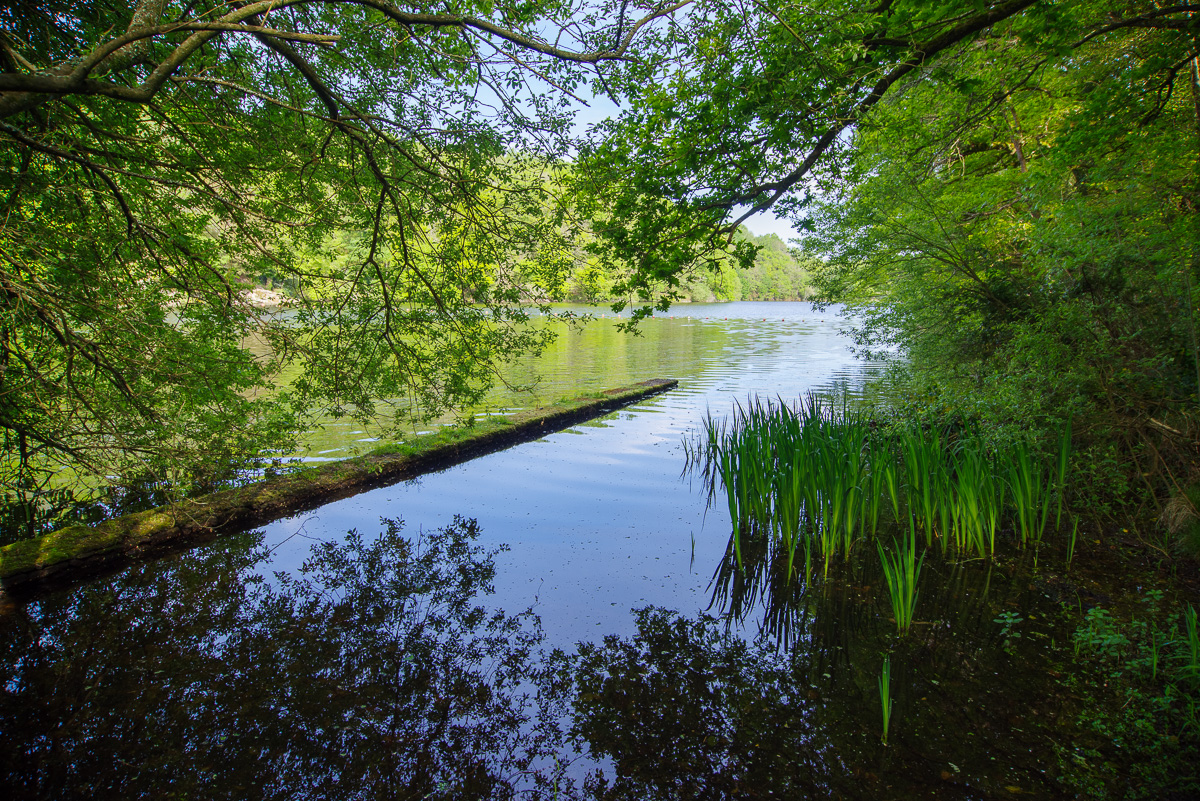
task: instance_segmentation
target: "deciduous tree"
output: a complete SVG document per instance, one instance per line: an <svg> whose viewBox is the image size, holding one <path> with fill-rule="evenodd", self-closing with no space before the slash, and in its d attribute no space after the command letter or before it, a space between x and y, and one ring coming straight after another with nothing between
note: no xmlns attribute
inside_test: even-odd
<svg viewBox="0 0 1200 801"><path fill-rule="evenodd" d="M641 265L640 275L671 276L675 264L730 236L745 215L769 208L791 215L826 261L820 277L825 299L851 304L861 345L901 354L942 411L1031 428L1075 414L1077 434L1097 447L1084 460L1114 479L1123 472L1157 493L1194 480L1195 412L1200 373L1195 307L1200 268L1198 219L1200 135L1200 7L1184 3L1005 0L970 4L909 2L747 2L696 4L670 29L675 35L661 61L625 70L631 105L583 161L597 186L620 186L612 235L602 240L607 257Z"/></svg>
<svg viewBox="0 0 1200 801"><path fill-rule="evenodd" d="M399 3L387 0L220 2L17 1L0 8L0 371L1 487L39 487L47 473L210 480L264 448L285 446L310 414L326 410L370 416L381 401L399 401L398 412L427 416L477 399L509 356L541 347L545 334L524 324L528 287L561 285L571 227L555 212L549 177L568 150L573 92L587 74L629 57L655 21L678 3L479 2ZM293 302L284 313L263 314L241 297L252 279L284 287ZM284 392L266 393L285 369L301 371Z"/></svg>

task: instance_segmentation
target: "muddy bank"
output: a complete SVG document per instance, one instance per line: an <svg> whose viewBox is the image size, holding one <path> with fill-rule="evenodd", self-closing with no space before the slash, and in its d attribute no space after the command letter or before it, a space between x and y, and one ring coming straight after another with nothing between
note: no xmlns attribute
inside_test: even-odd
<svg viewBox="0 0 1200 801"><path fill-rule="evenodd" d="M189 547L224 533L261 525L368 489L406 480L557 431L678 385L676 380L656 379L506 416L489 417L468 427L451 428L397 445L384 446L364 456L321 465L237 488L106 521L96 526L72 526L39 538L17 542L0 548L0 597L23 597L115 569L132 562Z"/></svg>

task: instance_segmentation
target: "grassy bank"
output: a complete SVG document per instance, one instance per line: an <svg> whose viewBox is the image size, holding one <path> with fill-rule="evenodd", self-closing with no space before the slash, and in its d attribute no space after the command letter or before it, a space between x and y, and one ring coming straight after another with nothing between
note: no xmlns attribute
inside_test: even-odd
<svg viewBox="0 0 1200 801"><path fill-rule="evenodd" d="M112 519L95 526L71 526L38 538L21 541L0 548L0 587L6 595L25 595L50 586L58 586L129 563L210 539L224 532L249 528L374 487L405 480L539 437L676 386L676 380L656 379L563 401L550 406L479 420L468 426L449 428L402 443L382 446L363 456L317 466L240 487Z"/></svg>

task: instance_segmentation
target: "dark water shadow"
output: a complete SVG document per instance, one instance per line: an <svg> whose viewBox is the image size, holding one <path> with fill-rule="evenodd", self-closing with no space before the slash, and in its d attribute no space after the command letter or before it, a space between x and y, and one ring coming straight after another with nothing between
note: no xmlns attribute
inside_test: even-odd
<svg viewBox="0 0 1200 801"><path fill-rule="evenodd" d="M259 572L266 556L258 533L235 536L165 561L135 568L117 580L30 602L0 619L0 769L7 798L500 798L552 796L555 785L570 789L557 762L561 753L553 672L540 656L541 626L534 614L489 611L475 602L492 588L494 554L475 545L476 523L458 518L450 527L405 538L398 523L387 520L382 534L369 540L352 531L343 543L318 543L300 573L265 579Z"/></svg>
<svg viewBox="0 0 1200 801"><path fill-rule="evenodd" d="M916 624L901 637L894 625L878 558L873 552L835 563L827 576L807 583L787 571L786 556L742 539L740 567L731 545L714 578L713 616L690 619L662 609L640 610L636 636L581 647L574 733L578 745L615 766L597 794L606 798L915 798L990 799L1074 797L1058 770L1065 751L1060 725L1073 722L1078 700L1064 693L1045 643L1070 636L1060 605L1045 589L1028 552L993 561L928 558L922 577ZM882 741L882 707L878 681L885 656L890 661L893 710L887 746Z"/></svg>
<svg viewBox="0 0 1200 801"><path fill-rule="evenodd" d="M1044 640L1065 637L1059 603L1024 553L988 562L927 559L914 629L899 637L891 620L875 554L834 564L827 579L797 583L764 551L743 547L744 573L727 559L717 572L713 614L688 617L655 607L636 611L637 634L581 644L573 655L545 651L538 617L487 609L496 555L476 545L476 522L459 518L449 528L406 535L395 521L370 539L352 531L342 543L316 543L302 571L271 577L260 533L233 536L92 585L25 603L0 619L0 773L9 798L478 798L721 799L725 798L976 799L1068 797L1055 769L1062 754L1057 722L1070 719L1077 701L1056 684ZM883 745L878 678L885 655L891 660L894 707L889 742Z"/></svg>

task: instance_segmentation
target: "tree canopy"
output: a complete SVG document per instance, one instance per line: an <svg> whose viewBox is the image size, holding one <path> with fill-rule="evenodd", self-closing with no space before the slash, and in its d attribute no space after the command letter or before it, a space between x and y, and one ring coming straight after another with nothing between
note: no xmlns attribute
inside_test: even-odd
<svg viewBox="0 0 1200 801"><path fill-rule="evenodd" d="M1107 495L1132 475L1143 499L1184 486L1199 475L1193 451L1200 359L1195 319L1200 237L1196 212L1200 191L1200 89L1197 84L1200 6L1168 3L1011 0L973 3L877 2L762 3L697 3L677 19L667 56L655 63L653 81L628 70L629 111L606 124L607 137L585 154L593 181L622 188L611 204L625 217L605 243L610 258L640 262L649 273L670 272L673 258L698 254L749 214L768 207L787 214L806 232L805 248L822 259L816 279L822 298L849 304L864 349L903 356L915 411L1037 430L1074 416L1083 472Z"/></svg>
<svg viewBox="0 0 1200 801"><path fill-rule="evenodd" d="M0 8L0 304L0 428L4 431L1 486L30 487L65 465L81 475L208 480L263 448L284 447L310 414L326 410L369 416L382 399L402 399L413 414L427 415L472 402L486 389L507 357L542 346L545 332L527 326L523 305L559 283L570 262L574 226L552 193L568 147L573 92L591 71L632 55L644 27L674 7L650 2L628 10L559 2L405 4L374 0L225 3L143 0L137 3L49 1ZM239 292L254 282L282 285L295 302L282 314L263 315ZM265 393L288 367L301 371L285 393Z"/></svg>

